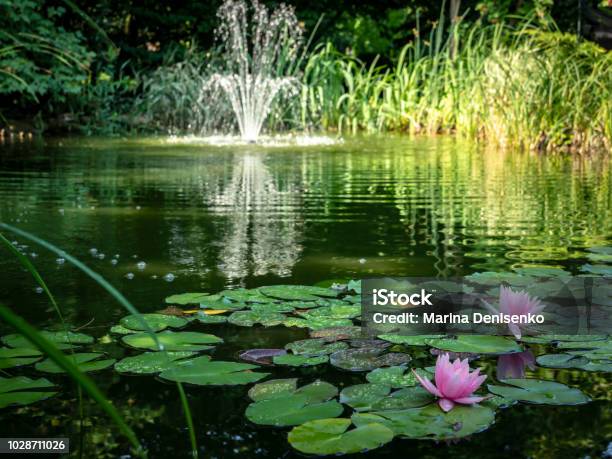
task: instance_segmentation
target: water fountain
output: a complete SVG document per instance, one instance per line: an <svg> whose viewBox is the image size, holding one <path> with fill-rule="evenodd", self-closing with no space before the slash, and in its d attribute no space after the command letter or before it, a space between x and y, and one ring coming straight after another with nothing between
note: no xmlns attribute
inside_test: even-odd
<svg viewBox="0 0 612 459"><path fill-rule="evenodd" d="M243 141L255 142L275 102L282 96L296 94L299 82L295 75L303 40L302 32L292 7L282 4L271 12L256 0L252 0L248 3L243 0L226 0L216 14L221 22L216 32L223 46L224 67L223 72L213 74L208 84L214 87L220 87L230 101Z"/></svg>

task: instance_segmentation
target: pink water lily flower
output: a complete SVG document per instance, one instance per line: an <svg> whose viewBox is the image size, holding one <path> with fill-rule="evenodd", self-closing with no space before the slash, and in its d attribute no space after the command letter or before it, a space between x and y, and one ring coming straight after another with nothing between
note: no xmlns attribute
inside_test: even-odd
<svg viewBox="0 0 612 459"><path fill-rule="evenodd" d="M497 363L497 379L501 380L505 379L516 378L521 379L525 377L525 369L528 368L533 371L536 366L536 361L535 357L531 351L528 350L520 353L508 354L499 356Z"/></svg>
<svg viewBox="0 0 612 459"><path fill-rule="evenodd" d="M530 297L528 293L524 291L513 291L510 287L500 286L499 307L499 313L510 316L525 316L529 314L537 315L544 309L545 305L542 304L539 299ZM517 339L521 339L521 330L518 324L509 322L508 327L510 331Z"/></svg>
<svg viewBox="0 0 612 459"><path fill-rule="evenodd" d="M479 374L480 368L470 373L470 367L467 359L462 360L456 359L452 364L448 354L443 354L438 357L435 368L435 385L426 378L421 377L413 370L414 375L423 387L430 393L439 398L438 403L441 409L446 412L450 411L457 404L471 405L479 402L489 397L475 396L472 393L479 388L487 376Z"/></svg>

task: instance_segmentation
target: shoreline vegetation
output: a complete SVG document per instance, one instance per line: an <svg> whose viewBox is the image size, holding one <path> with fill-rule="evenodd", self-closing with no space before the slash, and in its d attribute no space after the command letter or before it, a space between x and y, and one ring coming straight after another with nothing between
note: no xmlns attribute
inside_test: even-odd
<svg viewBox="0 0 612 459"><path fill-rule="evenodd" d="M402 46L393 48L393 55L361 59L350 49L341 52L331 41L312 40L307 46L299 68L292 70L300 85L292 98L276 100L263 131L331 132L340 134L398 132L414 135L453 135L501 147L535 151L582 153L612 150L612 53L574 33L559 30L551 18L536 14L521 18L509 16L495 23L466 19L467 11L447 20L444 8L438 20L421 25L417 11L415 27ZM0 47L0 63L4 63L0 96L20 96L21 111L2 110L0 140L26 140L35 132L65 132L89 135L168 134L208 135L236 130L229 102L220 94L213 97L202 89L221 64L217 48L204 49L191 44L181 53L169 54L154 70L129 71L125 64L118 67L117 49L109 47L109 67L94 74L91 69L95 56L74 36L65 36L63 45L44 36L3 34L3 42L14 42ZM32 60L41 52L56 65L48 70L58 81L38 81L35 68L27 68L20 74L17 64L23 64L25 49ZM55 100L48 95L55 90L62 94Z"/></svg>

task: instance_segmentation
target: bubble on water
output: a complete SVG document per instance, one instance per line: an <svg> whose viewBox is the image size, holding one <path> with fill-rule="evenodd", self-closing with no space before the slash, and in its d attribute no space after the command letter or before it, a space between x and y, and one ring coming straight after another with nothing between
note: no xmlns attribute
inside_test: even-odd
<svg viewBox="0 0 612 459"><path fill-rule="evenodd" d="M96 248L91 248L89 251L92 256L96 256L98 253L98 249Z"/></svg>
<svg viewBox="0 0 612 459"><path fill-rule="evenodd" d="M125 275L125 276L128 280L132 280L135 277L133 273L130 272Z"/></svg>
<svg viewBox="0 0 612 459"><path fill-rule="evenodd" d="M113 265L117 265L118 261L119 260L114 259L111 259L111 264Z"/></svg>
<svg viewBox="0 0 612 459"><path fill-rule="evenodd" d="M43 291L44 291L42 287L38 286L40 287L36 287L35 290L36 293L39 294L43 293Z"/></svg>
<svg viewBox="0 0 612 459"><path fill-rule="evenodd" d="M365 264L367 260L365 258L361 258L360 260L359 258L359 263L361 264Z"/></svg>
<svg viewBox="0 0 612 459"><path fill-rule="evenodd" d="M146 262L142 261L139 261L137 264L137 268L140 270L144 270L146 267Z"/></svg>
<svg viewBox="0 0 612 459"><path fill-rule="evenodd" d="M174 274L170 273L169 273L164 276L164 280L168 282L173 282L175 279L176 278Z"/></svg>
<svg viewBox="0 0 612 459"><path fill-rule="evenodd" d="M105 254L104 253L100 253L99 255L98 253L98 257L101 261L102 260L105 258Z"/></svg>
<svg viewBox="0 0 612 459"><path fill-rule="evenodd" d="M65 259L60 257L56 259L56 263L59 265L63 265L65 263Z"/></svg>

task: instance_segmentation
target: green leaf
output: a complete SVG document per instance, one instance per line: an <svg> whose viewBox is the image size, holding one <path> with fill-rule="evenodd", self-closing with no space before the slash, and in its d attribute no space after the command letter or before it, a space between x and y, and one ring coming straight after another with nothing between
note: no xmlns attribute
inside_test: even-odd
<svg viewBox="0 0 612 459"><path fill-rule="evenodd" d="M319 299L319 297L334 298L338 297L338 292L331 289L311 286L293 285L277 285L273 286L263 287L258 290L263 294L269 297L282 300L295 301L315 301Z"/></svg>
<svg viewBox="0 0 612 459"><path fill-rule="evenodd" d="M558 382L533 379L508 379L503 381L508 386L491 385L487 385L490 392L508 399L537 404L562 405L574 405L587 403L591 399L577 389L571 388Z"/></svg>
<svg viewBox="0 0 612 459"><path fill-rule="evenodd" d="M219 293L219 295L233 302L240 303L270 303L270 298L264 295L257 289L237 289L235 290L225 290Z"/></svg>
<svg viewBox="0 0 612 459"><path fill-rule="evenodd" d="M193 316L195 320L205 324L213 324L224 323L228 321L228 317L224 315L218 314L210 315L212 314L206 314L202 312L198 312Z"/></svg>
<svg viewBox="0 0 612 459"><path fill-rule="evenodd" d="M0 377L0 408L16 405L27 405L42 400L46 399L58 393L54 391L34 391L31 389L44 389L54 387L52 383L43 377L35 380L21 376L20 377L6 378Z"/></svg>
<svg viewBox="0 0 612 459"><path fill-rule="evenodd" d="M42 354L39 350L24 348L0 348L0 369L4 369L28 365L37 361L40 360Z"/></svg>
<svg viewBox="0 0 612 459"><path fill-rule="evenodd" d="M545 354L537 357L537 364L543 367L558 368L580 368L589 362L589 359L585 358L581 356L577 356L568 354Z"/></svg>
<svg viewBox="0 0 612 459"><path fill-rule="evenodd" d="M292 327L309 328L313 330L318 330L333 327L351 327L354 323L349 319L340 319L324 317L309 317L308 319L298 318L293 318L286 318L283 324L288 327Z"/></svg>
<svg viewBox="0 0 612 459"><path fill-rule="evenodd" d="M197 292L187 293L173 295L166 298L165 302L169 304L176 304L181 305L196 304L194 305L200 304L201 301L205 301L210 295L209 293Z"/></svg>
<svg viewBox="0 0 612 459"><path fill-rule="evenodd" d="M348 431L351 422L349 419L339 418L333 418L310 421L292 429L287 437L292 447L303 453L321 455L334 455L360 453L377 448L391 441L394 435L393 431L381 424L375 423L364 424Z"/></svg>
<svg viewBox="0 0 612 459"><path fill-rule="evenodd" d="M498 286L503 283L509 284L514 287L524 287L533 284L534 280L533 277L510 272L481 272L469 275L465 279L473 283L490 286Z"/></svg>
<svg viewBox="0 0 612 459"><path fill-rule="evenodd" d="M94 343L94 338L86 334L61 331L43 331L39 332L43 337L55 344L58 349L68 349L76 347L79 345ZM27 339L19 334L9 334L11 335L6 335L1 338L2 342L7 345L14 348L27 348L36 347Z"/></svg>
<svg viewBox="0 0 612 459"><path fill-rule="evenodd" d="M132 334L138 332L135 330L129 329L120 325L115 325L110 328L110 333L122 335Z"/></svg>
<svg viewBox="0 0 612 459"><path fill-rule="evenodd" d="M431 403L434 399L432 395L420 386L410 387L404 388L391 393L390 387L380 384L370 383L372 384L360 384L343 389L340 395L340 401L359 411L386 410L394 410L418 407Z"/></svg>
<svg viewBox="0 0 612 459"><path fill-rule="evenodd" d="M482 335L459 335L456 339L444 338L426 340L427 344L435 348L452 352L461 353L488 354L504 354L521 352L522 348L514 341L505 337Z"/></svg>
<svg viewBox="0 0 612 459"><path fill-rule="evenodd" d="M266 303L264 304L255 304L251 305L251 311L258 313L289 313L294 311L296 309L289 303Z"/></svg>
<svg viewBox="0 0 612 459"><path fill-rule="evenodd" d="M116 360L114 359L99 359L105 354L99 353L77 353L73 354L67 354L66 358L76 365L81 372L88 372L97 371L108 368L114 364ZM35 365L36 370L49 373L65 373L65 370L58 366L55 362L50 359L46 359Z"/></svg>
<svg viewBox="0 0 612 459"><path fill-rule="evenodd" d="M256 324L260 324L267 327L280 325L286 318L283 314L272 312L259 312L250 310L248 311L238 311L231 314L228 319L228 322L238 326L251 327Z"/></svg>
<svg viewBox="0 0 612 459"><path fill-rule="evenodd" d="M214 335L196 332L180 332L164 331L156 334L158 340L164 351L200 351L212 348L211 344L217 344L222 342L222 339ZM122 336L122 342L129 346L139 349L147 349L155 351L159 350L152 336L147 333L138 333L129 335Z"/></svg>
<svg viewBox="0 0 612 459"><path fill-rule="evenodd" d="M437 404L430 404L424 407L386 411L378 411L370 413L355 413L352 417L353 423L358 426L367 425L371 423L380 423L392 430L394 434L402 437L420 439L445 440L465 437L485 430L493 424L495 417L495 413L491 408L480 405L457 405L450 411L446 413L441 410Z"/></svg>
<svg viewBox="0 0 612 459"><path fill-rule="evenodd" d="M127 357L116 363L114 369L120 373L143 374L152 374L161 372L183 362L190 357L194 357L198 353L187 351L159 351L157 352L148 352L134 356Z"/></svg>
<svg viewBox="0 0 612 459"><path fill-rule="evenodd" d="M313 338L324 338L327 342L336 341L354 338L359 338L361 335L361 328L356 326L350 325L352 326L338 327L329 327L323 328L316 330L312 330L309 335Z"/></svg>
<svg viewBox="0 0 612 459"><path fill-rule="evenodd" d="M168 380L197 385L235 385L253 383L269 375L269 373L254 372L251 370L260 368L254 365L224 361L210 361L207 356L204 356L189 360L183 364L174 367L161 373L160 378Z"/></svg>
<svg viewBox="0 0 612 459"><path fill-rule="evenodd" d="M592 274L604 276L612 276L612 266L599 264L596 265L586 264L581 267L581 272L586 272Z"/></svg>
<svg viewBox="0 0 612 459"><path fill-rule="evenodd" d="M345 304L343 305L335 305L310 309L306 311L298 311L298 315L299 315L308 320L311 319L327 318L336 319L347 319L359 317L361 314L361 305L351 305Z"/></svg>
<svg viewBox="0 0 612 459"><path fill-rule="evenodd" d="M286 345L285 348L295 354L309 356L313 356L328 355L337 351L348 348L348 344L344 342L338 342L328 343L324 338L313 338L293 342Z"/></svg>
<svg viewBox="0 0 612 459"><path fill-rule="evenodd" d="M284 365L297 367L302 366L313 366L326 363L328 362L328 356L326 355L310 357L309 356L301 355L286 354L286 355L273 356L273 363L277 365Z"/></svg>
<svg viewBox="0 0 612 459"><path fill-rule="evenodd" d="M139 316L130 315L125 317L120 320L120 325L128 329L139 331L147 330L143 323L141 319L143 319L153 332L161 331L167 328L181 328L188 324L188 320L181 317L155 313L150 313L148 314L142 314Z"/></svg>
<svg viewBox="0 0 612 459"><path fill-rule="evenodd" d="M412 372L405 366L395 366L387 368L379 368L367 373L366 378L369 382L384 385L395 388L415 386L419 384L418 381ZM420 376L431 378L431 374L425 370L420 368L415 370Z"/></svg>
<svg viewBox="0 0 612 459"><path fill-rule="evenodd" d="M446 335L412 335L384 334L377 337L384 340L396 344L401 344L409 346L426 346L428 340L435 339L444 338Z"/></svg>
<svg viewBox="0 0 612 459"><path fill-rule="evenodd" d="M284 396L294 393L297 387L297 378L292 378L288 379L277 379L268 381L254 385L248 392L249 397L254 401L266 400Z"/></svg>
<svg viewBox="0 0 612 459"><path fill-rule="evenodd" d="M380 367L400 365L408 362L412 359L408 354L402 353L383 353L383 350L378 348L359 348L355 349L348 349L336 352L330 356L330 360L331 364L339 368L350 371L369 371Z"/></svg>
<svg viewBox="0 0 612 459"><path fill-rule="evenodd" d="M340 402L346 404L354 409L358 411L367 411L372 409L372 404L387 396L392 389L388 386L377 384L357 384L343 389L340 394Z"/></svg>

